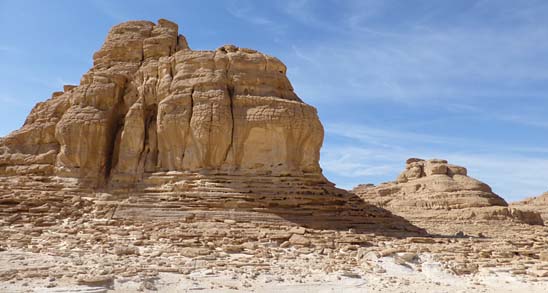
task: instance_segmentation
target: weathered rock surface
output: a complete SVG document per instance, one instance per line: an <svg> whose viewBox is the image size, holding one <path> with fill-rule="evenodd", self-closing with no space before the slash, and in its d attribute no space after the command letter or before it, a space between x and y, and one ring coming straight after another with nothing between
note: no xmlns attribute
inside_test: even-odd
<svg viewBox="0 0 548 293"><path fill-rule="evenodd" d="M534 197L528 198L521 201L511 203L510 206L521 210L532 211L540 213L545 223L548 222L548 192L546 192L541 195Z"/></svg>
<svg viewBox="0 0 548 293"><path fill-rule="evenodd" d="M69 176L79 178L95 186L115 185L138 182L152 172L180 171L240 174L287 175L320 174L319 153L323 138L323 129L314 108L302 102L294 92L285 74L287 67L277 59L253 50L227 45L212 51L194 51L189 48L184 37L178 34L178 25L162 19L156 24L146 21L131 21L113 27L101 49L94 54L94 67L82 77L80 85L66 87L64 92L55 94L51 99L35 106L21 129L0 140L0 176L32 174Z"/></svg>
<svg viewBox="0 0 548 293"><path fill-rule="evenodd" d="M425 160L413 158L407 160L405 169L394 182L384 183L378 186L368 184L355 187L352 192L369 202L389 210L408 219L464 219L473 220L512 220L525 223L542 225L543 221L538 213L510 208L504 199L495 194L487 184L467 176L467 169L463 167L449 164L446 160Z"/></svg>

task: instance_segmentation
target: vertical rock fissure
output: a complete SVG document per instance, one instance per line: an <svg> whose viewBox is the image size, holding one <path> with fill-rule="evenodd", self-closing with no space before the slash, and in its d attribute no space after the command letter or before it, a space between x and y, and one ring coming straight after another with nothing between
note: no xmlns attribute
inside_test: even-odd
<svg viewBox="0 0 548 293"><path fill-rule="evenodd" d="M233 86L230 82L227 86L227 90L229 98L229 102L231 118L231 133L228 147L227 148L223 161L226 163L228 158L228 156L233 147L234 137L235 120L234 117L234 104L233 106L234 100L233 102L234 96L234 88Z"/></svg>
<svg viewBox="0 0 548 293"><path fill-rule="evenodd" d="M192 118L194 111L193 106L194 108L194 104L193 97L195 89L193 85L191 88L190 97L190 107L189 112L190 110L188 121L189 129L185 134L183 138L183 149L184 147L181 157L181 161L183 162L185 157L186 151L187 146L188 148L187 142L187 138L190 134L191 136L191 129L190 125L191 125Z"/></svg>
<svg viewBox="0 0 548 293"><path fill-rule="evenodd" d="M116 150L118 150L120 146L117 146L117 142L119 134L123 127L123 118L120 118L121 114L118 112L120 108L120 101L114 108L113 113L113 120L110 133L107 139L107 152L105 160L105 169L104 176L105 184L109 180L112 170L114 166L114 157L116 154Z"/></svg>
<svg viewBox="0 0 548 293"><path fill-rule="evenodd" d="M151 155L154 156L151 152L156 149L151 145L151 133L149 133L151 130L150 126L156 124L157 118L157 110L155 104L145 110L145 117L144 122L145 120L144 130L143 149L139 161L139 170L142 170L141 174L143 174L146 170L147 161Z"/></svg>
<svg viewBox="0 0 548 293"><path fill-rule="evenodd" d="M231 132L230 137L229 144L225 153L223 162L226 163L228 158L229 153L232 151L234 152L233 148L234 144L234 132L235 128L234 109L234 99L235 91L233 82L230 76L232 61L230 55L228 55L228 60L225 71L227 83L227 90L229 98L230 113L231 121Z"/></svg>
<svg viewBox="0 0 548 293"><path fill-rule="evenodd" d="M124 107L124 101L123 97L128 86L125 79L122 85L117 85L115 93L116 98L116 102L111 111L111 124L106 126L109 128L108 136L106 143L107 144L104 175L102 184L106 186L110 179L113 167L114 168L119 155L120 147L120 140L121 132L125 123L124 117L125 117L127 111Z"/></svg>
<svg viewBox="0 0 548 293"><path fill-rule="evenodd" d="M139 155L136 167L137 171L138 170L143 166L144 166L144 161L146 160L146 156L148 141L149 136L148 131L150 116L147 110L146 109L142 112L143 114L143 130L144 128L143 141L141 151Z"/></svg>

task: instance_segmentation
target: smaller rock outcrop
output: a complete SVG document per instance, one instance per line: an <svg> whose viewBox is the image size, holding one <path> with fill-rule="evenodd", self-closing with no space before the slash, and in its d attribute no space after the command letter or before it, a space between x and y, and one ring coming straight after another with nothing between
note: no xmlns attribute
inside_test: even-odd
<svg viewBox="0 0 548 293"><path fill-rule="evenodd" d="M548 192L546 192L541 195L535 197L527 198L521 201L511 203L511 206L523 210L530 211L534 211L540 213L544 221L548 222Z"/></svg>
<svg viewBox="0 0 548 293"><path fill-rule="evenodd" d="M409 219L429 219L433 218L471 220L511 220L522 223L542 225L543 221L538 213L510 208L505 200L493 192L488 185L467 175L467 168L450 164L445 160L433 159L427 160L412 158L406 161L406 168L394 182L388 182L375 186L371 184L359 185L351 191L365 200L378 206L388 209L397 214Z"/></svg>

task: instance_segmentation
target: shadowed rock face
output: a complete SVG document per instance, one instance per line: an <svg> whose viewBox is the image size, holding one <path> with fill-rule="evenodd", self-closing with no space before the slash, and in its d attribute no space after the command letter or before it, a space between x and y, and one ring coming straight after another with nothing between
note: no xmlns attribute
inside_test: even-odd
<svg viewBox="0 0 548 293"><path fill-rule="evenodd" d="M248 49L227 45L213 51L194 51L189 48L184 37L178 34L178 25L162 19L156 24L146 21L131 21L112 27L101 49L94 54L94 66L82 78L79 86L70 86L47 101L36 105L21 129L0 140L0 175L40 174L78 177L97 185L120 182L135 182L142 178L143 174L164 171L202 171L285 175L321 172L318 164L323 135L323 129L314 108L303 103L295 94L286 76L286 67L276 58Z"/></svg>
<svg viewBox="0 0 548 293"><path fill-rule="evenodd" d="M366 232L421 234L425 232L383 209L367 204L356 196L338 188L323 177L319 164L319 153L323 140L323 128L314 108L302 102L296 95L286 76L286 67L278 59L252 50L226 45L214 51L195 51L190 49L184 37L178 34L178 25L160 19L157 24L146 21L131 21L112 27L101 49L93 55L94 65L82 78L79 86L66 86L63 92L54 93L51 99L35 106L22 128L0 140L0 202L6 222L41 222L53 213L58 217L81 217L69 208L71 198L92 197L86 212L93 212L93 217L133 221L141 219L186 219L190 222L223 218L234 218L255 225L262 222L310 227L316 229L353 230Z"/></svg>
<svg viewBox="0 0 548 293"><path fill-rule="evenodd" d="M542 224L542 220L537 212L535 213L508 208L506 201L493 192L488 185L467 175L467 169L463 167L449 164L446 160L435 159L427 160L412 158L406 161L406 168L394 182L384 183L378 186L368 184L356 186L352 191L366 201L387 209L408 219L418 218L423 219L433 218L460 219L483 219L487 220L510 219L531 224Z"/></svg>

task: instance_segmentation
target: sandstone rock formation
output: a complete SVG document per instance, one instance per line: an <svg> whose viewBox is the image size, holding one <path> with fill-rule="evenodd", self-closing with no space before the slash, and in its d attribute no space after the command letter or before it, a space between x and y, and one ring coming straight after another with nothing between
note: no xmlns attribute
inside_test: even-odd
<svg viewBox="0 0 548 293"><path fill-rule="evenodd" d="M540 213L545 223L548 222L548 192L546 192L541 195L534 197L528 198L517 202L511 203L511 206L523 210L534 211Z"/></svg>
<svg viewBox="0 0 548 293"><path fill-rule="evenodd" d="M212 51L194 51L189 48L183 36L178 35L178 25L162 19L156 24L144 21L132 21L113 27L103 46L94 56L94 67L82 77L80 85L66 87L64 92L55 94L46 102L37 104L21 129L1 139L0 175L40 174L68 176L84 179L95 186L121 182L134 183L154 172L179 171L226 173L291 175L296 174L319 174L319 151L323 138L323 130L314 108L303 103L295 94L285 74L287 68L277 59L253 50L227 45Z"/></svg>
<svg viewBox="0 0 548 293"><path fill-rule="evenodd" d="M190 49L184 37L178 34L178 25L166 20L159 20L157 24L146 21L130 21L113 27L100 50L93 55L94 66L82 77L79 86L66 86L63 92L56 93L47 101L36 105L21 128L0 140L0 174L4 188L0 200L6 211L35 214L39 212L69 215L75 212L65 209L70 197L94 195L93 206L99 215L111 218L191 218L195 219L238 218L253 222L262 221L285 222L313 227L344 229L405 230L422 231L386 211L367 204L355 196L337 188L323 177L319 164L319 153L323 140L323 129L315 109L300 100L286 76L286 67L280 60L253 50L226 45L214 51L196 51Z"/></svg>
<svg viewBox="0 0 548 293"><path fill-rule="evenodd" d="M537 213L509 208L505 200L494 193L488 185L473 178L467 176L467 169L463 167L449 164L446 160L426 160L411 158L406 161L406 168L394 182L384 183L378 186L370 184L357 186L352 191L368 202L388 209L406 218L411 219L445 218L450 219L481 219L485 220L508 219L526 223L542 225L543 221Z"/></svg>

